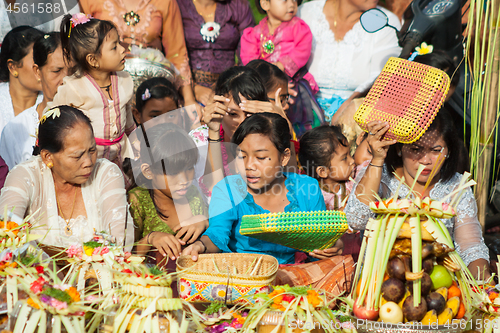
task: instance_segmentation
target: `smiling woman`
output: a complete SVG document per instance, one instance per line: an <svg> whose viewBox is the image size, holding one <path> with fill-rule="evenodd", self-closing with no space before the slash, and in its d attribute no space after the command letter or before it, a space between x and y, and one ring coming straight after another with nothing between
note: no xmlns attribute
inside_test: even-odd
<svg viewBox="0 0 500 333"><path fill-rule="evenodd" d="M16 215L23 217L33 214L31 221L35 227L34 232L43 236L43 244L66 247L76 242L81 243L92 239L94 230L108 232L117 239L118 244L123 243L126 231L126 243L129 247L133 242L132 218L127 218L128 212L123 177L118 167L109 161L97 158L95 141L90 121L80 110L67 106L61 106L47 111L39 126L37 156L16 166L8 175L0 198L0 205L2 211L6 208L13 211Z"/></svg>

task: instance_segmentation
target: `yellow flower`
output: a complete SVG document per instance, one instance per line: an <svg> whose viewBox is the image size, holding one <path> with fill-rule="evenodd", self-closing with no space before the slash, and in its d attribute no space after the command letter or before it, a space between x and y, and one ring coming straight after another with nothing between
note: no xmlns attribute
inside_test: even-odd
<svg viewBox="0 0 500 333"><path fill-rule="evenodd" d="M94 250L94 249L90 247L86 247L85 245L84 250L85 254L88 256L92 256L92 254Z"/></svg>
<svg viewBox="0 0 500 333"><path fill-rule="evenodd" d="M310 304L314 307L318 307L321 303L322 301L317 292L318 291L312 290L307 290L307 299L309 304Z"/></svg>
<svg viewBox="0 0 500 333"><path fill-rule="evenodd" d="M423 55L428 54L433 52L433 45L429 45L424 42L421 45L416 47L415 49L419 55Z"/></svg>
<svg viewBox="0 0 500 333"><path fill-rule="evenodd" d="M30 306L36 309L40 309L39 305L34 302L31 298L28 298L27 303Z"/></svg>
<svg viewBox="0 0 500 333"><path fill-rule="evenodd" d="M80 299L79 293L75 287L71 287L66 290L66 291L70 296L72 298L73 302L77 302L81 300Z"/></svg>

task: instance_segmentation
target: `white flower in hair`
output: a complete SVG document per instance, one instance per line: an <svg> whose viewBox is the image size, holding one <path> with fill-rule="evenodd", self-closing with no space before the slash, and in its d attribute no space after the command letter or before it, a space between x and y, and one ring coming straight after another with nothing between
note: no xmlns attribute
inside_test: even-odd
<svg viewBox="0 0 500 333"><path fill-rule="evenodd" d="M58 108L53 108L44 113L40 120L39 124L43 124L47 118L52 117L52 119L56 119L55 118L60 116L61 114L60 109Z"/></svg>
<svg viewBox="0 0 500 333"><path fill-rule="evenodd" d="M145 101L151 98L151 96L150 92L148 88L147 87L145 91L142 95L142 100Z"/></svg>

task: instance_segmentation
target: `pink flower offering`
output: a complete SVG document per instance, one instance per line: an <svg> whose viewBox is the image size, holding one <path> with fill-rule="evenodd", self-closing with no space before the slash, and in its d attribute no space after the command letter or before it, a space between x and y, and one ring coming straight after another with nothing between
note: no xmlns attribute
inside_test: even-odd
<svg viewBox="0 0 500 333"><path fill-rule="evenodd" d="M89 22L92 17L83 13L75 13L77 14L73 14L71 19L70 20L72 24L72 28L73 28L80 24L84 24L88 22Z"/></svg>
<svg viewBox="0 0 500 333"><path fill-rule="evenodd" d="M81 246L76 244L72 244L67 250L67 253L70 258L75 257L81 257L82 253L83 255L83 250Z"/></svg>
<svg viewBox="0 0 500 333"><path fill-rule="evenodd" d="M92 254L95 255L103 255L107 253L109 253L109 248L107 247L96 247L93 252Z"/></svg>
<svg viewBox="0 0 500 333"><path fill-rule="evenodd" d="M45 280L41 277L34 281L33 281L30 287L30 289L33 293L37 294L41 292L43 289L44 283L45 285Z"/></svg>
<svg viewBox="0 0 500 333"><path fill-rule="evenodd" d="M66 309L68 305L67 304L66 302L60 301L54 298L52 298L51 301L50 306L54 307L55 309L60 310Z"/></svg>
<svg viewBox="0 0 500 333"><path fill-rule="evenodd" d="M11 252L7 252L2 256L0 257L0 261L4 262L9 261L12 259L12 254Z"/></svg>

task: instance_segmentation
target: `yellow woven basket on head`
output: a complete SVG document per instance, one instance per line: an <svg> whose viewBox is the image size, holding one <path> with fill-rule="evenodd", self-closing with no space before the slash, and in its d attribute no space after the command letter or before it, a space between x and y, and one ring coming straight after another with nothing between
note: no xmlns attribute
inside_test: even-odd
<svg viewBox="0 0 500 333"><path fill-rule="evenodd" d="M179 297L189 302L198 302L202 303L220 301L229 304L248 304L254 302L253 298L248 296L259 293L270 291L270 287L274 282L279 264L276 258L268 255L245 253L223 253L219 254L201 254L195 263L190 256L182 256L177 259L178 285Z"/></svg>
<svg viewBox="0 0 500 333"><path fill-rule="evenodd" d="M449 89L450 79L446 73L436 68L404 59L391 57L386 64L370 90L363 103L358 109L354 116L355 120L364 131L368 132L367 123L378 120L388 122L390 127L384 138L388 140L396 139L398 142L406 144L415 142L420 138L430 125L444 102Z"/></svg>

